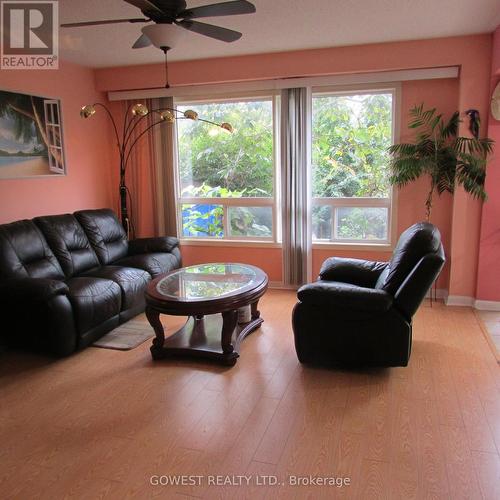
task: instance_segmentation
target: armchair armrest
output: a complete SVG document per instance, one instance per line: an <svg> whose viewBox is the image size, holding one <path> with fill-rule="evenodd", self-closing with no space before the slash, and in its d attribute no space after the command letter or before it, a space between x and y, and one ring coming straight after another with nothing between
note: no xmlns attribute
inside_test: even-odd
<svg viewBox="0 0 500 500"><path fill-rule="evenodd" d="M9 279L5 280L0 283L0 303L8 304L19 301L27 301L44 302L58 295L65 295L69 290L67 285L62 281L50 279L34 278L19 278L15 279Z"/></svg>
<svg viewBox="0 0 500 500"><path fill-rule="evenodd" d="M379 289L367 288L345 283L324 281L320 281L302 286L298 291L298 299L302 302L310 305L342 308L370 312L385 312L392 306L393 298L390 294L383 290Z"/></svg>
<svg viewBox="0 0 500 500"><path fill-rule="evenodd" d="M332 257L324 261L320 270L320 280L334 281L353 284L362 287L373 288L378 278L384 269L388 266L388 262L382 262L372 261L350 258L344 258Z"/></svg>
<svg viewBox="0 0 500 500"><path fill-rule="evenodd" d="M134 255L148 253L162 252L169 253L179 245L179 241L176 237L165 236L167 237L140 238L129 241L129 255Z"/></svg>

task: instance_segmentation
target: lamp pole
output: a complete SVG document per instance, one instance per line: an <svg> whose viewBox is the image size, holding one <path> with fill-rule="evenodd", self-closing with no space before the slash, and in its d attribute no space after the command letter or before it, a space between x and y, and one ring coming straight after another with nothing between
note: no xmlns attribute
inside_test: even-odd
<svg viewBox="0 0 500 500"><path fill-rule="evenodd" d="M182 112L174 108L161 108L149 110L145 105L140 103L130 104L126 110L121 138L114 118L107 106L101 103L94 103L96 104L83 106L80 111L81 118L88 118L92 116L96 113L96 107L103 108L112 124L120 159L119 201L121 221L124 228L129 236L133 230L133 225L130 220L127 202L129 191L126 185L126 177L127 165L132 151L141 138L153 128L162 123L166 123L173 124L176 119L186 119L204 122L222 128L230 133L234 130L229 123L217 123L207 120L198 117L198 112L191 110L187 110ZM134 136L134 132L140 124L148 115L152 117L149 123Z"/></svg>

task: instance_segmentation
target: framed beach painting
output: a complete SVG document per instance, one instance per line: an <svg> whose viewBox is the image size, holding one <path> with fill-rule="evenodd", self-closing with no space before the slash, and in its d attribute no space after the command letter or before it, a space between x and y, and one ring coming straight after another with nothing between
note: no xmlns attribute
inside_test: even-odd
<svg viewBox="0 0 500 500"><path fill-rule="evenodd" d="M0 179L42 176L56 176L65 175L66 171L65 163L60 101L56 99L7 91L0 90Z"/></svg>

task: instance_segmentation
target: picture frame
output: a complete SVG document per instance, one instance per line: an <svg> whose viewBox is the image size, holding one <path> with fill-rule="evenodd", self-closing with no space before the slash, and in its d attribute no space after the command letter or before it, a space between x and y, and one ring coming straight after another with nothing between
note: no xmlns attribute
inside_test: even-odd
<svg viewBox="0 0 500 500"><path fill-rule="evenodd" d="M39 177L57 177L67 174L65 157L61 103L60 99L49 97L29 94L0 89L0 180Z"/></svg>

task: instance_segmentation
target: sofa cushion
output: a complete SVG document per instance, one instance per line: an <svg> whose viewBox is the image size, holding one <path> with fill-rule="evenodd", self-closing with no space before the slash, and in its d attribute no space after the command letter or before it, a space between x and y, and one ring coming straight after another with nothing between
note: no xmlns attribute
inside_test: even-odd
<svg viewBox="0 0 500 500"><path fill-rule="evenodd" d="M75 321L77 331L80 336L104 322L115 316L119 315L121 308L121 290L119 285L113 281L105 279L86 277L74 277L66 281L69 291L67 295L70 301L74 311Z"/></svg>
<svg viewBox="0 0 500 500"><path fill-rule="evenodd" d="M87 210L75 212L75 216L83 228L90 242L102 265L106 265L126 256L128 252L128 242L126 233L113 211L109 209L100 209L96 210Z"/></svg>
<svg viewBox="0 0 500 500"><path fill-rule="evenodd" d="M321 267L319 277L321 280L342 282L364 287L373 288L378 278L384 269L388 266L388 262L381 262L350 258L330 257L324 261Z"/></svg>
<svg viewBox="0 0 500 500"><path fill-rule="evenodd" d="M33 221L23 220L0 226L0 278L27 278L64 279L64 274L58 262L43 235Z"/></svg>
<svg viewBox="0 0 500 500"><path fill-rule="evenodd" d="M129 240L129 255L134 255L148 253L167 252L171 252L179 246L179 241L177 238L169 236L165 236L163 237L137 238L138 239Z"/></svg>
<svg viewBox="0 0 500 500"><path fill-rule="evenodd" d="M153 277L166 273L178 268L180 264L180 253L178 249L174 249L173 253L161 253L141 254L127 257L119 260L114 263L116 265L133 267L145 270Z"/></svg>
<svg viewBox="0 0 500 500"><path fill-rule="evenodd" d="M107 266L89 271L84 275L110 280L118 284L121 290L121 311L145 306L145 291L148 284L151 279L151 275L147 272L143 270L135 268L115 266Z"/></svg>
<svg viewBox="0 0 500 500"><path fill-rule="evenodd" d="M71 277L82 273L92 268L99 266L99 262L96 254L92 248L88 239L83 229L74 216L70 214L47 216L34 218L34 221L41 230L45 237L49 245L57 258L66 276Z"/></svg>
<svg viewBox="0 0 500 500"><path fill-rule="evenodd" d="M26 305L38 302L46 302L54 297L58 295L64 295L68 292L68 288L64 281L41 278L13 278L0 281L0 301L1 305L10 307L12 304L19 303Z"/></svg>

